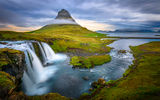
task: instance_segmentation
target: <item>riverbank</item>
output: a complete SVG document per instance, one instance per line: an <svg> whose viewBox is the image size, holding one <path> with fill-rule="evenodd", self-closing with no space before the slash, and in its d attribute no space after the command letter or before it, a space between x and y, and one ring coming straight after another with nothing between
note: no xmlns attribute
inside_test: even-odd
<svg viewBox="0 0 160 100"><path fill-rule="evenodd" d="M111 81L104 84L106 85L99 85L97 89L93 91L91 95L86 95L86 94L79 99L82 100L126 100L157 100L159 99L160 87L160 81L159 77L160 67L160 61L159 63L160 57L160 50L159 45L160 47L160 42L150 42L152 43L148 43L141 45L133 47L130 47L132 51L135 58L134 62L135 63L128 68L130 69L127 69L122 78L116 81Z"/></svg>

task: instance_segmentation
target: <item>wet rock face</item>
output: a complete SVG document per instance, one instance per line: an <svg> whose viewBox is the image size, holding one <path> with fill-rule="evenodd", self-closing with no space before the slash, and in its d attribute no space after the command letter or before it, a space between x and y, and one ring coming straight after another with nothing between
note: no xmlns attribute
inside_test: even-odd
<svg viewBox="0 0 160 100"><path fill-rule="evenodd" d="M34 99L43 100L52 100L50 99L59 100L70 100L69 98L62 96L57 93L52 93L40 96L29 96L25 95L22 91L19 90L21 85L21 78L23 77L23 73L26 68L25 61L25 56L23 52L16 50L5 48L1 49L0 50L0 100L36 100Z"/></svg>
<svg viewBox="0 0 160 100"><path fill-rule="evenodd" d="M22 78L25 67L25 57L24 53L16 50L8 49L4 48L7 49L1 52L0 53L1 58L0 56L0 62L5 62L7 63L1 66L0 71L4 71L4 72L8 73L13 76L17 79L21 79Z"/></svg>
<svg viewBox="0 0 160 100"><path fill-rule="evenodd" d="M20 89L21 79L23 77L23 73L25 69L25 56L23 52L16 50L5 48L1 49L0 50L0 99L7 100L8 100L8 96L14 91Z"/></svg>
<svg viewBox="0 0 160 100"><path fill-rule="evenodd" d="M75 20L73 19L68 11L64 9L63 8L60 12L59 10L57 17L54 19L69 19L73 21Z"/></svg>

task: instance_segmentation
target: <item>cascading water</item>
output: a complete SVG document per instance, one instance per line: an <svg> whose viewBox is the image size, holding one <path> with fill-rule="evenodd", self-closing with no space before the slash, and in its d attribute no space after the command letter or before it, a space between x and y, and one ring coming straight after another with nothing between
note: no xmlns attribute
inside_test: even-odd
<svg viewBox="0 0 160 100"><path fill-rule="evenodd" d="M24 72L22 80L23 80L23 84L24 92L28 95L38 95L43 94L48 92L49 88L42 85L45 82L52 76L53 76L57 68L51 67L53 68L47 67L47 68L42 64L51 63L52 63L58 60L60 60L64 61L66 58L66 56L57 54L56 55L49 45L43 42L31 41L2 41L7 43L6 44L6 45L1 44L0 47L3 48L8 48L20 50L24 52L25 56L26 64L27 68ZM36 54L35 49L32 43L32 42L37 43L39 46L39 50L41 53L43 57L44 61L43 63ZM56 59L57 57L62 58L60 59Z"/></svg>
<svg viewBox="0 0 160 100"><path fill-rule="evenodd" d="M47 44L43 42L39 43L38 43L41 53L43 57L43 64L46 65L52 63L50 64L54 63L55 60L55 62L63 60L65 57L66 59L66 57L60 54L56 55L58 54L55 54L51 47ZM62 56L63 56L63 57L62 58Z"/></svg>

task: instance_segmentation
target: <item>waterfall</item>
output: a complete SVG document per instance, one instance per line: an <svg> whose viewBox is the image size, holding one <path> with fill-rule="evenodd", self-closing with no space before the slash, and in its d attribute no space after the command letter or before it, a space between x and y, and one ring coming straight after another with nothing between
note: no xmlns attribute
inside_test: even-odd
<svg viewBox="0 0 160 100"><path fill-rule="evenodd" d="M57 70L56 64L53 64L53 63L58 61L64 62L62 61L66 60L67 56L66 56L59 54L55 54L51 47L46 43L42 42L32 41L3 41L7 43L5 44L0 44L0 48L9 48L19 50L24 52L25 56L26 65L26 69L24 72L22 80L23 81L22 83L24 90L24 92L28 95L40 95L48 92L49 90L48 86L47 88L46 85L47 84L48 84L47 80L54 76L54 75ZM37 48L39 50L42 56L43 61L40 60L40 56L39 58L36 53ZM43 66L49 63L52 63L52 64L52 66L49 66L45 67ZM35 45L32 44L33 42L37 44L38 48L34 47Z"/></svg>
<svg viewBox="0 0 160 100"><path fill-rule="evenodd" d="M47 44L42 42L42 45L44 49L44 51L46 55L46 60L51 60L52 59L53 61L55 54L51 47Z"/></svg>
<svg viewBox="0 0 160 100"><path fill-rule="evenodd" d="M38 43L41 53L43 57L43 64L45 65L49 63L53 63L54 60L56 55L52 49L47 43L41 42L39 43Z"/></svg>
<svg viewBox="0 0 160 100"><path fill-rule="evenodd" d="M44 64L49 62L50 60L54 62L54 60L53 60L55 55L56 55L49 45L47 43L41 42L35 42L39 45L39 49L42 55L42 57L45 62L41 62L41 61L37 55L36 56L35 50L32 44L33 43L27 43L27 48L24 53L25 53L27 69L24 73L23 78L23 84L25 88L25 93L29 95L37 94L37 91L39 91L38 93L42 94L48 90L48 89L45 88L41 86L40 87L41 83L46 82L49 77L50 74L50 76L54 74L56 70L56 68L51 68L53 69L49 71L45 69L45 68L42 63L44 63Z"/></svg>
<svg viewBox="0 0 160 100"><path fill-rule="evenodd" d="M29 41L28 45L31 50L35 52L35 50L32 43L30 42Z"/></svg>

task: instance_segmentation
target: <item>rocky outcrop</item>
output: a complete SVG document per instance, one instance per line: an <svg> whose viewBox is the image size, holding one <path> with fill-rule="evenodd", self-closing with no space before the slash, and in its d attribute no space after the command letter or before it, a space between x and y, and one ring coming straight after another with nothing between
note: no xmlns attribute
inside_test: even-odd
<svg viewBox="0 0 160 100"><path fill-rule="evenodd" d="M21 79L22 78L25 67L25 56L23 52L16 50L5 48L1 49L0 50L0 98L4 100L8 98L10 94L12 94L13 91L18 91L20 89Z"/></svg>
<svg viewBox="0 0 160 100"><path fill-rule="evenodd" d="M55 19L68 19L74 21L74 19L73 19L68 11L64 9L62 9L62 10L58 12L58 14Z"/></svg>
<svg viewBox="0 0 160 100"><path fill-rule="evenodd" d="M58 14L52 24L62 24L60 25L65 24L71 24L78 25L74 19L72 17L68 11L64 9L62 9L62 10L58 12Z"/></svg>
<svg viewBox="0 0 160 100"><path fill-rule="evenodd" d="M21 79L22 75L23 77L23 72L25 68L25 56L23 52L16 50L5 48L1 49L0 50L0 60L1 64L0 67L0 71L4 71L4 72L8 73L13 76L17 79Z"/></svg>

